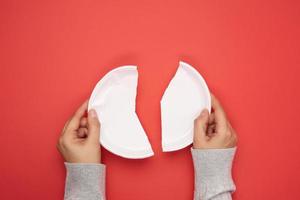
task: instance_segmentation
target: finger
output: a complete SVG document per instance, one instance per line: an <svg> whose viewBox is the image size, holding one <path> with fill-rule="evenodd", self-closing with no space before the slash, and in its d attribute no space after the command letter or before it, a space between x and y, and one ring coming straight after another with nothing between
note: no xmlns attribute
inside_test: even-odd
<svg viewBox="0 0 300 200"><path fill-rule="evenodd" d="M77 137L80 138L86 138L88 133L88 129L86 128L79 128L77 133Z"/></svg>
<svg viewBox="0 0 300 200"><path fill-rule="evenodd" d="M216 132L222 132L223 129L226 129L227 123L226 115L223 109L223 108L217 98L212 94L211 93L212 103L212 107L214 110L214 120L216 124Z"/></svg>
<svg viewBox="0 0 300 200"><path fill-rule="evenodd" d="M233 137L233 141L235 146L236 146L238 142L238 138L235 132L234 131Z"/></svg>
<svg viewBox="0 0 300 200"><path fill-rule="evenodd" d="M237 139L236 131L235 131L232 126L228 121L227 125L228 123L228 127L230 134L231 132L231 137L235 139Z"/></svg>
<svg viewBox="0 0 300 200"><path fill-rule="evenodd" d="M97 114L95 110L93 109L91 109L88 114L88 139L91 141L95 142L99 142L100 134L100 122L99 122Z"/></svg>
<svg viewBox="0 0 300 200"><path fill-rule="evenodd" d="M197 118L194 123L194 141L196 140L205 141L206 139L206 133L208 122L209 114L207 109L204 109L201 113Z"/></svg>
<svg viewBox="0 0 300 200"><path fill-rule="evenodd" d="M72 130L76 130L78 129L80 125L80 121L83 116L84 116L87 109L88 103L88 101L85 101L77 110L70 120L69 125L68 123L67 129Z"/></svg>
<svg viewBox="0 0 300 200"><path fill-rule="evenodd" d="M87 127L87 123L88 125L87 121L87 117L83 117L82 119L81 117L80 123L80 127Z"/></svg>
<svg viewBox="0 0 300 200"><path fill-rule="evenodd" d="M212 113L209 115L209 119L208 124L214 124L215 120L215 115L216 114Z"/></svg>
<svg viewBox="0 0 300 200"><path fill-rule="evenodd" d="M235 132L233 128L232 127L231 123L228 121L228 124L227 122L229 129L233 132Z"/></svg>
<svg viewBox="0 0 300 200"><path fill-rule="evenodd" d="M68 127L70 120L70 118L65 124L62 130L61 135L61 136L65 134L66 128Z"/></svg>
<svg viewBox="0 0 300 200"><path fill-rule="evenodd" d="M210 125L209 125L207 129L207 135L211 137L214 135L216 125L214 124Z"/></svg>
<svg viewBox="0 0 300 200"><path fill-rule="evenodd" d="M231 147L235 147L237 143L237 136L234 134L233 133L229 141L227 146L230 148Z"/></svg>

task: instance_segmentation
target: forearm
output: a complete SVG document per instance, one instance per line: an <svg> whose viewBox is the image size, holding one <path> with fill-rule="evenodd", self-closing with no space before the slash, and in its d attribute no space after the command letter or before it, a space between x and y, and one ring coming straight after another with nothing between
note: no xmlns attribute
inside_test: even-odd
<svg viewBox="0 0 300 200"><path fill-rule="evenodd" d="M204 150L192 149L192 153L195 171L195 183L194 200L231 200L231 193L235 190L235 186L231 177L231 167L236 148L232 148L230 149L224 149ZM65 194L65 200L105 200L105 166L101 164L77 164L65 163L67 171Z"/></svg>
<svg viewBox="0 0 300 200"><path fill-rule="evenodd" d="M194 165L195 175L195 179L194 200L231 200L231 193L235 190L235 186L231 174L232 162L235 154L236 148L230 148L228 149L191 149L192 153Z"/></svg>
<svg viewBox="0 0 300 200"><path fill-rule="evenodd" d="M105 200L105 165L101 164L95 164L73 163L65 163L66 168L67 172L66 179L65 193L64 200Z"/></svg>

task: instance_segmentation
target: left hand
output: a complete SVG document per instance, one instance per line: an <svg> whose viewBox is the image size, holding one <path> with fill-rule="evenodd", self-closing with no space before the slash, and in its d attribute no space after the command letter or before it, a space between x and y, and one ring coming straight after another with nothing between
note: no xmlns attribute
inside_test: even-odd
<svg viewBox="0 0 300 200"><path fill-rule="evenodd" d="M87 101L80 106L80 107L71 118L70 120L66 122L65 126L62 131L61 135L57 144L57 147L59 151L64 158L66 162L73 163L101 163L101 152L99 140L100 135L100 124L95 110L90 110L87 117L85 117L86 111L87 111L88 101Z"/></svg>

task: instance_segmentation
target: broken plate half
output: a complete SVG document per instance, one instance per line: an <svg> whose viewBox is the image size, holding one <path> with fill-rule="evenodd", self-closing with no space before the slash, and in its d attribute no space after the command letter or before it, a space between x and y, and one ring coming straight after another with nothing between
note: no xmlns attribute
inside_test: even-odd
<svg viewBox="0 0 300 200"><path fill-rule="evenodd" d="M180 62L177 71L175 75L169 84L161 100L161 109L162 131L162 147L164 152L179 150L191 144L193 140L194 121L205 107L210 113L211 105L211 99L209 90L203 78L196 69L195 69L190 65L184 62Z"/></svg>
<svg viewBox="0 0 300 200"><path fill-rule="evenodd" d="M138 74L136 66L123 66L114 69L108 73L98 82L93 91L89 100L89 109L95 109L98 115L101 124L100 137L100 142L104 148L113 153L122 157L134 159L146 158L152 156L153 152L145 132L142 127L135 110L135 103L137 86Z"/></svg>

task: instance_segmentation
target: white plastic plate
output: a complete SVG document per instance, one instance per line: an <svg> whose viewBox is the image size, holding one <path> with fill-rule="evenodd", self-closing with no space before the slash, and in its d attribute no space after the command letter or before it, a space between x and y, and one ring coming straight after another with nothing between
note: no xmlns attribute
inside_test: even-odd
<svg viewBox="0 0 300 200"><path fill-rule="evenodd" d="M161 109L162 131L162 147L164 152L179 150L191 144L193 140L194 121L203 109L206 108L210 111L211 107L211 99L209 90L203 78L196 69L195 69L190 65L184 62L180 62L177 72L169 84L161 100Z"/></svg>
<svg viewBox="0 0 300 200"><path fill-rule="evenodd" d="M136 66L123 66L114 69L108 73L98 82L93 91L89 100L89 109L95 109L98 115L101 124L100 137L100 142L104 148L113 153L122 157L133 159L139 159L149 157L153 155L153 152L145 132L142 127L138 118L135 112L135 103L137 84L138 74Z"/></svg>

